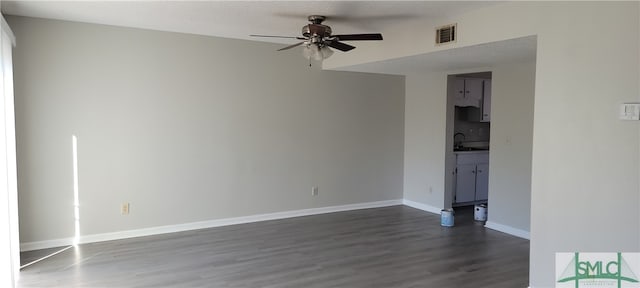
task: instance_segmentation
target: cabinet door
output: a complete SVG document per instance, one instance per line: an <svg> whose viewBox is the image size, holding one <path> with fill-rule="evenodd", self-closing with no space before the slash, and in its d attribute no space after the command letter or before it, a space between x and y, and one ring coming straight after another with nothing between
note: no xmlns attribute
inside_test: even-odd
<svg viewBox="0 0 640 288"><path fill-rule="evenodd" d="M455 95L455 106L466 106L465 87L465 83L464 79L460 78L456 78L455 81L454 85Z"/></svg>
<svg viewBox="0 0 640 288"><path fill-rule="evenodd" d="M465 79L465 92L466 102L469 104L466 106L471 106L480 108L481 107L483 92L483 79Z"/></svg>
<svg viewBox="0 0 640 288"><path fill-rule="evenodd" d="M481 119L482 118L481 122L490 122L491 108L491 80L484 80L484 84L483 86L484 90L483 94L482 115Z"/></svg>
<svg viewBox="0 0 640 288"><path fill-rule="evenodd" d="M476 164L461 164L457 165L456 186L456 195L455 202L457 203L475 201L476 177Z"/></svg>
<svg viewBox="0 0 640 288"><path fill-rule="evenodd" d="M488 192L489 170L489 164L478 164L476 170L476 189L475 200L488 200Z"/></svg>

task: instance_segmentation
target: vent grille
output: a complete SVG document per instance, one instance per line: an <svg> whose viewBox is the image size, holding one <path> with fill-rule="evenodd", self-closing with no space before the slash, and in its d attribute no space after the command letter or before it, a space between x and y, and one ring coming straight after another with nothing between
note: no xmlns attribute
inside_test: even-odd
<svg viewBox="0 0 640 288"><path fill-rule="evenodd" d="M456 42L457 39L456 34L456 28L457 24L450 24L448 25L447 25L436 28L436 45L439 45L449 43Z"/></svg>

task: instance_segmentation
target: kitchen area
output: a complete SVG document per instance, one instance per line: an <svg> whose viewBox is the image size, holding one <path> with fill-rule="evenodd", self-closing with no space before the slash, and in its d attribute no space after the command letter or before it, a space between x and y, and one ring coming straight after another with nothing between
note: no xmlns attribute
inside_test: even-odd
<svg viewBox="0 0 640 288"><path fill-rule="evenodd" d="M454 114L453 121L453 139L446 142L454 144L448 158L453 160L453 177L451 185L453 192L452 207L470 206L478 204L487 204L489 188L489 160L491 108L491 72L483 72L479 73L461 74L450 78L450 87L453 87L452 92Z"/></svg>

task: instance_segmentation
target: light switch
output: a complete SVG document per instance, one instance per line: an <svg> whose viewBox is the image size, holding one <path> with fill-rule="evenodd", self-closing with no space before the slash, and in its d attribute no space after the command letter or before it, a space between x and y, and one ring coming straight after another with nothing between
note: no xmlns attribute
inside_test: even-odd
<svg viewBox="0 0 640 288"><path fill-rule="evenodd" d="M625 103L620 105L620 120L640 120L640 103Z"/></svg>

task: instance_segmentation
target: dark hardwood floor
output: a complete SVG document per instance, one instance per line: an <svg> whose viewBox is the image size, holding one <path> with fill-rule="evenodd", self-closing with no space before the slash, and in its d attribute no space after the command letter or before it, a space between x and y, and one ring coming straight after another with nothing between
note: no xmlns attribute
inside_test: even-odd
<svg viewBox="0 0 640 288"><path fill-rule="evenodd" d="M440 216L404 206L384 207L237 225L184 232L80 245L27 267L20 272L19 287L321 287L491 287L523 288L528 286L529 241L484 228L483 223L473 222L473 207L456 207L456 226L451 228L440 227Z"/></svg>
<svg viewBox="0 0 640 288"><path fill-rule="evenodd" d="M56 247L38 250L24 251L26 252L20 252L20 264L22 268L28 265L32 265L47 258L62 252L67 249L74 247L72 246L64 246L60 247Z"/></svg>

